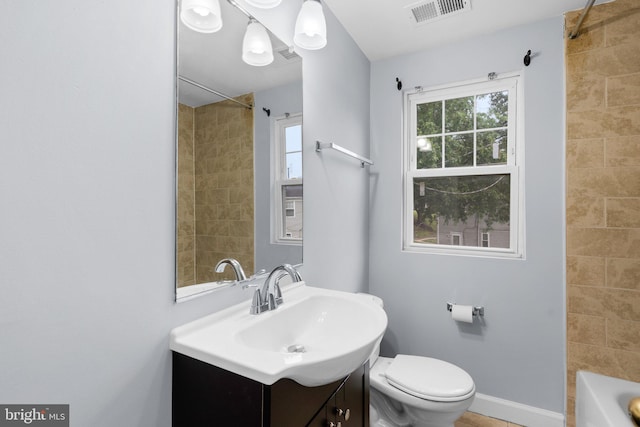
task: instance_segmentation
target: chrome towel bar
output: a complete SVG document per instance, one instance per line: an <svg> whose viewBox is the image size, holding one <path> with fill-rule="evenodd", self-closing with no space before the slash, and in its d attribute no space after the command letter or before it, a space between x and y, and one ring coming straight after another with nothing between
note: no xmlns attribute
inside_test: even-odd
<svg viewBox="0 0 640 427"><path fill-rule="evenodd" d="M316 141L316 152L319 152L323 149L328 148L333 149L358 160L361 162L361 167L364 168L365 164L369 165L373 165L373 161L369 159L359 155L351 151L336 144L330 142L328 143L324 143L320 141Z"/></svg>

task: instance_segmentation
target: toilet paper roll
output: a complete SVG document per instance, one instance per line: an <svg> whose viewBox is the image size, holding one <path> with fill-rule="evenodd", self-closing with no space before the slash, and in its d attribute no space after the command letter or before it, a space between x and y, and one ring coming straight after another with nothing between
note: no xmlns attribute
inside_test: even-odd
<svg viewBox="0 0 640 427"><path fill-rule="evenodd" d="M456 321L469 323L473 323L473 307L468 305L453 305L451 310L452 318Z"/></svg>

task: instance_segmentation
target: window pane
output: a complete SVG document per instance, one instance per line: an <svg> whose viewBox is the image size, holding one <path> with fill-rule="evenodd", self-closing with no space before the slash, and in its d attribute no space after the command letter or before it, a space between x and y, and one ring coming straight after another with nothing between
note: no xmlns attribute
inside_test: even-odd
<svg viewBox="0 0 640 427"><path fill-rule="evenodd" d="M424 144L421 143L419 137L417 151L417 168L419 169L442 168L442 137L430 137L428 138L424 137Z"/></svg>
<svg viewBox="0 0 640 427"><path fill-rule="evenodd" d="M303 126L299 125L292 126L286 127L285 132L286 152L298 151L302 151L302 127Z"/></svg>
<svg viewBox="0 0 640 427"><path fill-rule="evenodd" d="M417 135L429 135L442 133L442 104L441 100L436 102L426 103L417 105Z"/></svg>
<svg viewBox="0 0 640 427"><path fill-rule="evenodd" d="M296 239L302 239L302 231L303 185L282 185L282 199L283 207L281 211L283 214L282 222L283 226L283 230L281 230L281 237Z"/></svg>
<svg viewBox="0 0 640 427"><path fill-rule="evenodd" d="M503 91L476 96L477 108L477 129L484 129L500 127L506 127L508 122L508 91Z"/></svg>
<svg viewBox="0 0 640 427"><path fill-rule="evenodd" d="M473 130L474 126L473 120L474 112L474 97L472 96L460 98L445 100L445 128L446 132L457 132Z"/></svg>
<svg viewBox="0 0 640 427"><path fill-rule="evenodd" d="M302 178L302 152L296 152L292 153L286 153L286 179L291 179Z"/></svg>
<svg viewBox="0 0 640 427"><path fill-rule="evenodd" d="M477 134L477 165L503 164L507 164L507 129L502 130L479 132Z"/></svg>
<svg viewBox="0 0 640 427"><path fill-rule="evenodd" d="M293 201L289 201L285 203L286 208L285 210L285 214L287 217L294 216L295 216L295 202Z"/></svg>
<svg viewBox="0 0 640 427"><path fill-rule="evenodd" d="M442 177L434 178L414 178L414 209L413 213L414 227L414 243L420 243L446 245L459 244L465 246L482 247L482 234L491 231L491 247L510 248L510 174L496 174L494 175Z"/></svg>
<svg viewBox="0 0 640 427"><path fill-rule="evenodd" d="M473 134L461 134L449 136L446 136L445 141L445 167L452 167L473 166Z"/></svg>

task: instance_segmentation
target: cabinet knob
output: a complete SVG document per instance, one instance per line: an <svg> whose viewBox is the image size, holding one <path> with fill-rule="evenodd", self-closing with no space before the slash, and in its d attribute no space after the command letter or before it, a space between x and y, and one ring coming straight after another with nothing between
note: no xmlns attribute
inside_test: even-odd
<svg viewBox="0 0 640 427"><path fill-rule="evenodd" d="M337 424L332 421L330 421L327 423L327 427L342 427L342 426L341 422L338 422Z"/></svg>
<svg viewBox="0 0 640 427"><path fill-rule="evenodd" d="M336 412L338 416L343 417L344 417L345 421L348 421L350 417L350 409L346 408L348 409L344 410L340 408L336 408Z"/></svg>

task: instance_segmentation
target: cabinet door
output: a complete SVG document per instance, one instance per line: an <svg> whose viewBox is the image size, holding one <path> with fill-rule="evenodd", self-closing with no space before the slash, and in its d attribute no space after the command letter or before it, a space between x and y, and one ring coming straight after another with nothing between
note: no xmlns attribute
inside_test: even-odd
<svg viewBox="0 0 640 427"><path fill-rule="evenodd" d="M332 415L329 414L329 409L333 407L334 403L330 401L331 402L324 406L310 422L306 427L328 427L331 420L327 418Z"/></svg>
<svg viewBox="0 0 640 427"><path fill-rule="evenodd" d="M173 353L172 406L172 427L203 427L226 426L262 427L262 402L264 391L264 386L254 381L178 353Z"/></svg>
<svg viewBox="0 0 640 427"><path fill-rule="evenodd" d="M336 394L335 405L332 412L335 417L335 424L344 427L369 427L369 388L368 363L351 374L340 390Z"/></svg>
<svg viewBox="0 0 640 427"><path fill-rule="evenodd" d="M322 409L306 427L369 427L369 391L368 364L367 364L351 374Z"/></svg>
<svg viewBox="0 0 640 427"><path fill-rule="evenodd" d="M307 425L320 408L324 407L328 402L334 400L335 392L342 385L343 379L326 385L315 387L304 387L289 379L283 379L270 386L265 394L265 408L269 408L270 413L267 418L271 427L303 427Z"/></svg>

